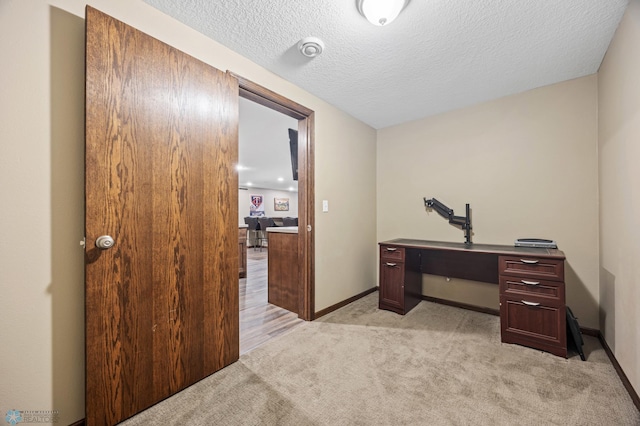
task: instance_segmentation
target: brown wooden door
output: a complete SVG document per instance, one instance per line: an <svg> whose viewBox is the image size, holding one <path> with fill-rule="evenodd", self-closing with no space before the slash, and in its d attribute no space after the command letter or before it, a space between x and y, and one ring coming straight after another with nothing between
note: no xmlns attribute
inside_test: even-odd
<svg viewBox="0 0 640 426"><path fill-rule="evenodd" d="M86 39L86 424L116 424L239 359L237 176L238 80L94 9L87 7ZM101 250L93 245L101 234L113 237L113 248Z"/></svg>

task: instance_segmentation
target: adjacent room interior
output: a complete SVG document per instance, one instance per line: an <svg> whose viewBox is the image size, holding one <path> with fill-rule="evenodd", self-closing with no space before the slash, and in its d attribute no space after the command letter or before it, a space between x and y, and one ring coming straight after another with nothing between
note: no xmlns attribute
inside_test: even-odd
<svg viewBox="0 0 640 426"><path fill-rule="evenodd" d="M269 237L275 233L287 232L286 237L297 238L298 202L297 143L291 144L290 134L297 131L298 121L279 112L241 97L239 104L239 160L237 165L239 182L238 197L238 220L240 237L240 279L239 286L240 302L240 355L290 330L304 322L298 316L297 306L291 306L290 299L297 297L297 292L290 291L290 297L279 297L278 290L288 288L286 280L296 285L289 270L295 262L285 257L287 253L280 250L269 251ZM270 278L268 263L270 259L274 265L282 264L281 270L273 270ZM287 241L286 247L297 254L297 245ZM268 218L273 220L271 232L267 232Z"/></svg>

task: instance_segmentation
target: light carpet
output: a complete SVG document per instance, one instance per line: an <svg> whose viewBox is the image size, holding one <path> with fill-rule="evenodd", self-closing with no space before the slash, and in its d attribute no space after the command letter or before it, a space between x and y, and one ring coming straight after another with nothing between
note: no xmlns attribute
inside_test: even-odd
<svg viewBox="0 0 640 426"><path fill-rule="evenodd" d="M124 425L410 425L640 425L640 416L597 339L585 335L586 363L573 353L566 359L525 347L501 343L499 317L427 302L422 302L405 316L377 309L378 294L374 293L316 321L305 324L244 355L234 364L126 421Z"/></svg>

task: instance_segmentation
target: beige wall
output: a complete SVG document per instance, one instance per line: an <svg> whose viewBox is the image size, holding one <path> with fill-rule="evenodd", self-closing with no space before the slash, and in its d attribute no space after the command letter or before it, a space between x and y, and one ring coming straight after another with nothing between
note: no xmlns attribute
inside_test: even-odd
<svg viewBox="0 0 640 426"><path fill-rule="evenodd" d="M606 340L636 391L640 392L640 205L640 67L638 49L640 42L640 1L632 0L609 48L598 75L599 114L600 226L600 328Z"/></svg>
<svg viewBox="0 0 640 426"><path fill-rule="evenodd" d="M0 128L3 134L0 149L0 227L0 287L4 302L0 330L2 341L0 352L0 413L9 409L61 411L58 424L69 424L84 417L83 253L78 244L83 235L83 167L84 11L86 0L3 0L0 4ZM316 125L316 311L375 286L376 269L375 250L375 130L150 7L139 0L90 0L89 4L161 40L222 70L231 70L315 111ZM332 209L328 214L320 211L322 198L332 200Z"/></svg>
<svg viewBox="0 0 640 426"><path fill-rule="evenodd" d="M593 75L385 129L378 132L378 239L407 238L463 242L464 234L435 213L425 211L423 197L436 198L453 209L457 215L464 215L465 202L472 207L474 242L512 245L516 238L531 237L555 239L566 255L567 303L580 319L581 325L598 328L598 238L597 149L597 79ZM444 277L425 276L423 283L424 294L497 309L499 305L497 286L453 279L448 283Z"/></svg>
<svg viewBox="0 0 640 426"><path fill-rule="evenodd" d="M316 311L320 310L354 295L377 286L376 231L376 154L375 129L365 133L357 127L348 125L351 120L348 116L335 114L331 121L327 121L324 126L316 128L316 138L332 141L316 148L316 231L315 235L316 251L316 283L322 283L322 292L316 291ZM322 200L329 201L329 212L322 212ZM323 174L319 175L317 166L323 164ZM331 233L323 231L332 227Z"/></svg>

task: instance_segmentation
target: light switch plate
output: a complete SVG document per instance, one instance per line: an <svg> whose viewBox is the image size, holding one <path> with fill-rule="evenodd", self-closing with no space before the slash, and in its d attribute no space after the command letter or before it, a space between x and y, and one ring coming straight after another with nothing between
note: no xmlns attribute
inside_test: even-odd
<svg viewBox="0 0 640 426"><path fill-rule="evenodd" d="M329 205L328 200L323 200L322 203L322 211L324 212L328 212L329 210Z"/></svg>

